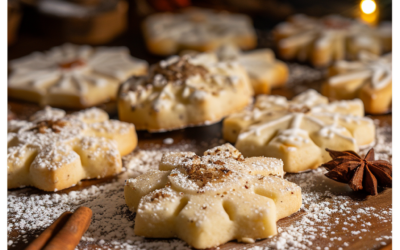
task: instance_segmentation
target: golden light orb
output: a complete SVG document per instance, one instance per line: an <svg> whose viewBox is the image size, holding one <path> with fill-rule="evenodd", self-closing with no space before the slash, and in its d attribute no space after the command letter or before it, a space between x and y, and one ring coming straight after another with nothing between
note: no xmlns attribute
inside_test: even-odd
<svg viewBox="0 0 400 250"><path fill-rule="evenodd" d="M360 3L360 7L363 13L368 14L369 14L373 13L376 9L376 5L375 1L371 0L364 0Z"/></svg>

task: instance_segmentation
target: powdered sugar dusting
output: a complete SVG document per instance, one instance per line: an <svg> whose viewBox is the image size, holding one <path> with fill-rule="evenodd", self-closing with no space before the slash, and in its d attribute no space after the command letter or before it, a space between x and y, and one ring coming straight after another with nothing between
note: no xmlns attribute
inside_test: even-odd
<svg viewBox="0 0 400 250"><path fill-rule="evenodd" d="M78 191L66 191L59 193L36 193L26 196L27 189L9 191L7 204L8 212L8 247L15 247L31 241L65 211L73 211L79 206L89 206L93 211L92 224L76 249L86 249L95 245L105 249L190 249L188 245L182 241L175 239L162 240L156 239L146 239L134 235L133 231L135 215L126 206L123 192L125 180L133 177L152 169L157 169L163 153L173 151L193 151L200 153L199 145L191 142L184 142L177 145L168 145L168 148L155 145L149 150L139 149L123 158L125 172L108 183L93 185ZM366 239L370 237L376 237L376 247L386 245L393 236L374 231L377 222L390 226L392 214L390 205L378 210L366 201L356 200L351 197L352 193L346 185L338 184L324 177L325 170L321 168L310 172L285 176L287 180L297 183L302 188L303 204L302 209L291 218L278 221L279 234L261 242L257 242L253 245L230 245L230 249L327 249L344 249L353 243L349 238L359 237ZM380 127L377 131L377 142L375 146L376 159L391 159L391 127ZM201 147L210 148L221 142L214 141L210 143L202 143ZM330 243L326 246L317 245L319 239L329 239Z"/></svg>

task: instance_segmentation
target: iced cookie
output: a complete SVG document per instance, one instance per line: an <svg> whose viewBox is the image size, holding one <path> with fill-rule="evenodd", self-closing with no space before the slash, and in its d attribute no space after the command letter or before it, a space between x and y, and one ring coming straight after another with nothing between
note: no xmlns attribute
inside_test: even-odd
<svg viewBox="0 0 400 250"><path fill-rule="evenodd" d="M381 57L365 52L361 53L358 61L339 61L333 65L330 71L330 76L323 86L322 91L323 94L331 98L340 100L347 99L359 98L363 101L366 113L377 114L387 113L390 110L392 101L392 55L388 54Z"/></svg>
<svg viewBox="0 0 400 250"><path fill-rule="evenodd" d="M314 18L299 14L291 17L288 21L280 24L274 29L274 37L277 42L278 52L281 57L287 60L296 59L300 61L309 61L315 66L327 66L332 62L348 58L355 58L360 51L365 50L375 54L380 54L382 50L382 44L377 30L356 20L349 19L335 15L326 16L320 19Z"/></svg>
<svg viewBox="0 0 400 250"><path fill-rule="evenodd" d="M289 71L287 65L283 62L276 59L273 51L269 49L259 49L248 52L241 52L239 48L234 45L224 45L217 50L216 52L220 60L225 61L236 60L244 67L248 74L254 90L255 94L269 94L271 89L271 88L284 86L288 79Z"/></svg>
<svg viewBox="0 0 400 250"><path fill-rule="evenodd" d="M10 67L12 71L8 81L8 94L10 97L33 102L43 105L72 108L84 108L97 105L116 98L117 91L120 84L133 75L141 75L146 74L147 68L147 62L131 57L127 48L121 47L101 47L95 48L88 46L81 46L69 44L65 44L61 46L52 48L49 52L37 52L22 58L14 60L10 62Z"/></svg>
<svg viewBox="0 0 400 250"><path fill-rule="evenodd" d="M250 18L241 14L234 14L226 12L219 12L211 10L198 8L190 8L178 13L161 13L152 15L145 20L143 24L144 35L149 51L155 54L162 55L169 55L178 53L181 50L188 49L202 52L211 51L226 43L232 43L243 49L250 49L256 47L256 35Z"/></svg>
<svg viewBox="0 0 400 250"><path fill-rule="evenodd" d="M133 125L115 120L109 120L107 113L99 109L94 108L67 115L61 110L47 107L30 117L30 121L14 120L8 121L8 153L7 158L8 188L16 188L26 186L32 186L47 191L55 191L74 186L83 179L102 178L120 173L122 168L121 157L132 151L137 146L137 136Z"/></svg>
<svg viewBox="0 0 400 250"><path fill-rule="evenodd" d="M149 75L142 77L135 77L130 79L120 87L118 104L119 118L123 121L134 123L138 130L161 131L177 129L185 127L214 123L219 121L224 117L235 112L241 111L246 106L251 103L253 91L246 72L237 62L219 62L215 54L205 54L174 56L151 67Z"/></svg>
<svg viewBox="0 0 400 250"><path fill-rule="evenodd" d="M358 151L359 147L373 144L375 137L375 127L373 122L370 118L364 117L364 110L362 101L358 99L346 101L339 101L328 103L328 99L313 90L309 90L304 93L295 97L291 102L280 96L272 96L262 95L258 96L254 105L248 110L227 117L223 123L223 136L227 141L236 142L235 146L247 157L252 156L265 156L283 159L285 172L299 172L316 168L331 158L324 148L343 151L347 150Z"/></svg>
<svg viewBox="0 0 400 250"><path fill-rule="evenodd" d="M228 144L205 151L204 156L199 156L191 152L177 152L164 154L160 164L160 170L153 170L134 179L127 180L125 187L125 199L129 208L136 213L134 232L137 235L154 238L164 238L177 237L185 241L192 246L199 249L214 247L235 239L247 243L277 234L276 221L298 211L302 205L301 191L300 187L282 178L283 174L283 163L279 159L260 157L244 158L239 151Z"/></svg>

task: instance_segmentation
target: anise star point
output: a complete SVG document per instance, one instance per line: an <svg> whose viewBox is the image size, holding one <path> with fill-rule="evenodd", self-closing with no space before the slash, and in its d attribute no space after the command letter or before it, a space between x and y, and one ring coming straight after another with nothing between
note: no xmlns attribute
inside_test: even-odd
<svg viewBox="0 0 400 250"><path fill-rule="evenodd" d="M352 151L337 151L326 149L332 158L332 160L321 165L330 171L324 175L336 181L349 184L350 188L355 191L364 190L372 195L378 195L377 186L386 187L392 187L392 166L390 162L381 160L375 160L374 148L371 148L363 159L356 153Z"/></svg>

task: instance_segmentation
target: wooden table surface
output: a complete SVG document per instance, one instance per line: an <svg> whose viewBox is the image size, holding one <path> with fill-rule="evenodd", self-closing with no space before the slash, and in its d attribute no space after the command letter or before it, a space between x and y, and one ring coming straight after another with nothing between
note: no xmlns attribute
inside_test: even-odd
<svg viewBox="0 0 400 250"><path fill-rule="evenodd" d="M152 149L157 145L167 148L190 141L194 151L201 154L209 145L222 142L221 129L221 122L213 125L183 129L171 132L152 134L142 131L138 132L139 142L137 150ZM310 192L322 192L328 190L334 193L348 198L351 208L355 210L362 207L371 206L379 210L391 208L392 204L392 189L383 190L377 197L371 197L361 193L355 193L345 187L325 178L315 177L312 172L294 175L288 175L284 177L298 184L311 180L313 184ZM364 218L370 220L373 226L368 231L356 235L342 229L345 225L341 223L336 224L332 221L321 221L321 225L328 223L335 225L330 230L342 237L343 241L349 243L347 247L340 246L344 249L379 249L383 246L380 242L390 245L392 239L385 239L378 242L376 238L386 235L391 235L391 216L389 221L383 222L376 218ZM17 42L9 48L9 59L16 58L37 50L43 50L62 43L60 40L23 35ZM159 58L150 56L143 51L144 47L141 41L135 41L130 37L123 37L114 41L114 45L127 45L131 50L133 55L147 59L151 62L156 62ZM39 109L37 105L9 99L8 104L11 111L15 113L18 118L25 119ZM279 94L291 98L300 90L306 88L313 88L319 90L321 81L297 83L304 88L293 88L293 84L288 87L274 90L272 94ZM72 191L82 190L93 185L102 185L113 181L116 177L103 180L90 180L84 181L79 185L69 189L58 192L60 193L68 193ZM219 247L221 249L240 249L253 246L269 246L273 238L256 242L255 244L248 245L231 242ZM332 242L329 238L317 237L312 241L311 249L328 247L336 250L339 246L337 241L332 246ZM281 220L277 223L279 227L286 227L301 220L305 212L303 209L292 216ZM392 114L370 117L380 121L380 126L392 126ZM33 188L10 190L10 193L18 192L28 196L35 194L42 195L46 193ZM35 238L44 228L24 233L28 242ZM86 242L78 248L99 249L102 247L94 243ZM105 106L111 117L117 118L114 105L110 104ZM22 233L12 229L8 234L8 240L14 239ZM10 249L22 249L28 244L20 241ZM164 138L172 138L175 142L171 145L163 145ZM14 216L8 213L8 222L12 221ZM320 202L331 202L331 198L327 197ZM355 225L355 229L363 229L361 224ZM128 211L126 216L134 220ZM349 215L343 214L343 218ZM391 141L391 137L387 139Z"/></svg>

